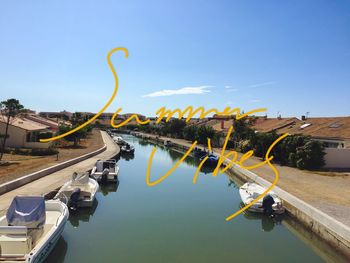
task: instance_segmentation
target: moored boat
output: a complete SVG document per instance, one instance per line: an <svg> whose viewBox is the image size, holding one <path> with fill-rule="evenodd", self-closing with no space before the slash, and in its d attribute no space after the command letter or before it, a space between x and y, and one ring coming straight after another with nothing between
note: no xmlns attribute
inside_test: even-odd
<svg viewBox="0 0 350 263"><path fill-rule="evenodd" d="M108 160L102 161L104 160L98 160L95 165L91 172L90 176L96 180L100 183L117 182L118 178L119 168L115 160Z"/></svg>
<svg viewBox="0 0 350 263"><path fill-rule="evenodd" d="M208 155L202 155L204 156L200 157L200 161L201 161L207 156L208 156L208 158L205 162L204 165L209 166L216 166L218 164L218 160L219 160L218 156L217 156L213 154L209 154Z"/></svg>
<svg viewBox="0 0 350 263"><path fill-rule="evenodd" d="M283 207L281 199L271 190L264 198L255 203L250 207L249 206L248 211L261 213L265 213L269 215L274 214L281 214L285 212L285 208ZM249 204L260 195L264 193L266 190L265 188L255 183L249 183L249 182L244 184L244 185L240 187L239 192L242 201L245 206Z"/></svg>
<svg viewBox="0 0 350 263"><path fill-rule="evenodd" d="M125 144L127 145L123 145L121 148L121 152L124 153L129 154L133 154L135 150L134 146L133 146L129 144Z"/></svg>
<svg viewBox="0 0 350 263"><path fill-rule="evenodd" d="M68 219L69 214L67 206L63 203L57 200L44 201L44 197L36 196L16 196L13 200L6 214L0 218L0 262L17 262L36 263L43 262L54 247L62 234L64 227Z"/></svg>
<svg viewBox="0 0 350 263"><path fill-rule="evenodd" d="M207 155L207 152L206 151L199 148L195 147L193 151L193 153L194 157L199 158L200 158Z"/></svg>
<svg viewBox="0 0 350 263"><path fill-rule="evenodd" d="M163 142L164 146L168 147L172 147L173 146L173 142L170 140L166 140Z"/></svg>
<svg viewBox="0 0 350 263"><path fill-rule="evenodd" d="M118 145L122 145L126 144L126 142L122 137L118 136L113 136L113 138L114 142L118 144Z"/></svg>
<svg viewBox="0 0 350 263"><path fill-rule="evenodd" d="M92 178L90 178L88 173L86 173L79 175L76 173L74 173L71 180L65 183L60 189L54 198L55 199L59 199L66 202L69 207L75 209L79 207L92 207L95 196L99 188L97 181Z"/></svg>

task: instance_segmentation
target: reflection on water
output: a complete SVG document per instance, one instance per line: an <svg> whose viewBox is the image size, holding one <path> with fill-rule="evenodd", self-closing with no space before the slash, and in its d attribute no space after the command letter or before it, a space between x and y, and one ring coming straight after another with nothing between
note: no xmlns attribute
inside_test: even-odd
<svg viewBox="0 0 350 263"><path fill-rule="evenodd" d="M247 211L245 211L244 210L243 215L247 220L252 220L261 221L261 229L266 232L269 232L273 230L275 226L275 225L279 225L282 223L284 216L285 215L276 215L275 217L271 217L264 215L266 214L259 213L255 213ZM241 203L239 208L242 208L244 205L245 204Z"/></svg>
<svg viewBox="0 0 350 263"><path fill-rule="evenodd" d="M120 158L126 161L129 161L134 159L135 155L134 153L121 153L120 157L122 157Z"/></svg>
<svg viewBox="0 0 350 263"><path fill-rule="evenodd" d="M63 238L67 241L66 248L58 245L49 257L48 262L113 262L178 263L182 262L201 263L218 262L222 263L241 262L299 262L318 263L331 257L319 257L319 250L327 251L338 262L343 262L334 256L334 251L323 243L321 249L314 237L300 235L300 230L288 221L296 223L288 217L270 218L258 214L246 213L238 216L228 223L224 218L239 209L241 201L237 190L242 183L236 176L229 177L223 174L213 177L210 170L200 171L196 186L191 182L199 161L190 156L164 181L153 187L148 187L144 179L150 153L155 145L129 135L122 135L127 141L135 146L134 160L127 160L121 157L118 163L120 169L119 184L103 185L97 195L98 203L91 209L83 210L71 215L63 234ZM152 180L156 180L172 167L182 156L181 152L157 145L157 151L154 157L151 170Z"/></svg>
<svg viewBox="0 0 350 263"><path fill-rule="evenodd" d="M112 183L100 184L99 191L100 192L101 192L103 196L107 196L109 193L113 193L117 192L119 185L119 179L116 183Z"/></svg>
<svg viewBox="0 0 350 263"><path fill-rule="evenodd" d="M45 261L45 263L57 263L64 262L65 257L67 252L68 245L66 241L63 236L61 236L52 252L51 252L49 256Z"/></svg>
<svg viewBox="0 0 350 263"><path fill-rule="evenodd" d="M93 206L91 207L80 208L76 210L70 210L69 219L68 219L70 223L73 227L79 227L79 222L89 222L91 217L92 217L95 212L98 205L98 201L96 198L93 203Z"/></svg>

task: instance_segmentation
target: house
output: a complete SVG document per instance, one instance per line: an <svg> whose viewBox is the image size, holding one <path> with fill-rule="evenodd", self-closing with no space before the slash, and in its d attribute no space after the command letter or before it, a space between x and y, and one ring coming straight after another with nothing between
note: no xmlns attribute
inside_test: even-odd
<svg viewBox="0 0 350 263"><path fill-rule="evenodd" d="M280 130L281 133L287 132L291 134L302 134L308 136L310 136L314 139L320 141L324 143L325 147L330 148L350 148L350 117L328 117L310 118L306 118L303 116L299 122L295 124Z"/></svg>
<svg viewBox="0 0 350 263"><path fill-rule="evenodd" d="M59 130L59 125L62 124L57 122L50 119L34 114L26 114L25 117L26 119L31 120L35 122L39 123L45 126L48 126L51 131L56 132ZM63 124L63 121L62 123Z"/></svg>
<svg viewBox="0 0 350 263"><path fill-rule="evenodd" d="M52 132L50 130L50 126L45 125L23 117L16 117L15 119L11 119L8 129L8 137L6 141L6 147L20 148L27 148L44 149L48 148L51 144L51 142L45 143L39 143L39 135L42 133ZM5 134L7 118L0 115L0 133L1 135Z"/></svg>
<svg viewBox="0 0 350 263"><path fill-rule="evenodd" d="M39 115L43 117L49 118L56 119L70 120L73 114L74 113L69 112L64 110L65 111L57 112L40 112Z"/></svg>
<svg viewBox="0 0 350 263"><path fill-rule="evenodd" d="M279 134L289 133L294 135L299 134L309 136L314 140L322 142L325 147L325 168L350 169L350 116L346 117L329 117L307 118L303 115L301 119L293 118L276 118L258 117L252 127L254 129L258 132L264 132L275 131Z"/></svg>

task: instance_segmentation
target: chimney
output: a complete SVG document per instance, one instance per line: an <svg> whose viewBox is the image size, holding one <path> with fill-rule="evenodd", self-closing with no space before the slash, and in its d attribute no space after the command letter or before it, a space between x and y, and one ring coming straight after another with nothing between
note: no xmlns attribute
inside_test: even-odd
<svg viewBox="0 0 350 263"><path fill-rule="evenodd" d="M301 116L302 121L305 121L306 120L306 116L304 115Z"/></svg>

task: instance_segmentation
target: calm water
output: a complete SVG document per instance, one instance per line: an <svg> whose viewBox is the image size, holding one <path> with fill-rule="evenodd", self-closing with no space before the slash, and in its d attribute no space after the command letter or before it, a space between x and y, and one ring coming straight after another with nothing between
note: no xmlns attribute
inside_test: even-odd
<svg viewBox="0 0 350 263"><path fill-rule="evenodd" d="M197 184L193 185L192 180L196 167L194 161L191 157L163 182L153 187L146 186L145 175L148 159L153 145L128 135L122 136L136 147L134 157L119 160L120 173L118 186L103 187L98 194L95 206L91 209L80 210L79 213L71 213L70 219L58 244L46 262L147 262L151 263L178 262L258 262L307 262L342 261L335 253L288 218L274 221L268 218L251 214L241 215L228 222L224 218L237 210L241 204L237 187L238 181L233 182L225 175L214 177L207 170L200 173ZM158 147L151 170L152 180L163 174L181 157L180 153Z"/></svg>

